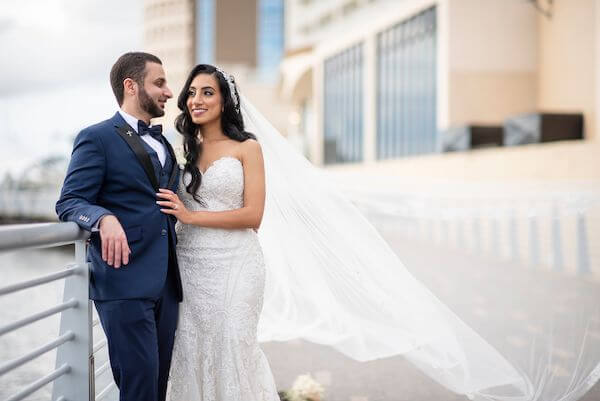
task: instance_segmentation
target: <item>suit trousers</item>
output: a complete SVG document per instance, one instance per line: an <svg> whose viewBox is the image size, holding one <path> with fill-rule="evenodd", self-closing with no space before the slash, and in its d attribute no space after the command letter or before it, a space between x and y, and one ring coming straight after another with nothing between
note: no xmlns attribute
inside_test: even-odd
<svg viewBox="0 0 600 401"><path fill-rule="evenodd" d="M114 379L120 393L120 401L165 401L166 392L179 308L174 274L171 262L161 295L155 298L102 301L95 301L96 309L107 338L110 361ZM127 269L126 265L120 268Z"/></svg>

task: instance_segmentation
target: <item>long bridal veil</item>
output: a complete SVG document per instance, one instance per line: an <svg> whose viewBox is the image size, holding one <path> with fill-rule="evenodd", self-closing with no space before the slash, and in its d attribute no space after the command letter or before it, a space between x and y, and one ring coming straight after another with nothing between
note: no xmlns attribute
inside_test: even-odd
<svg viewBox="0 0 600 401"><path fill-rule="evenodd" d="M479 334L491 326L502 332L504 315L513 305L487 318L496 318L496 324L483 325L475 331L456 312L461 306L440 298L445 293L432 290L407 269L389 245L390 238L398 240L400 233L409 238L417 237L418 231L409 219L423 212L429 216L427 198L416 199L376 190L368 177L349 181L350 190L341 192L342 185L313 166L289 144L265 118L242 95L241 108L247 130L256 134L264 153L267 185L267 198L264 217L259 236L267 264L267 278L264 305L259 326L259 340L264 341L282 341L298 338L332 347L353 359L365 361L401 354L430 377L451 390L474 399L505 400L576 400L598 379L595 374L600 355L594 343L599 321L598 310L582 310L578 323L585 322L584 327L571 327L575 336L569 346L575 352L565 378L557 373L552 337L533 329L525 341L513 333L513 342L522 341L515 351L506 346L506 338L511 339L511 333L502 333L500 340L493 336ZM443 260L432 275L437 279L444 277L460 283L461 277L446 271ZM471 297L468 288L461 291L465 304L479 304L475 288ZM398 226L403 229L384 240L381 233ZM423 259L431 258L430 249L422 248ZM503 293L502 301L512 301L512 293ZM525 317L518 326L527 329L529 323ZM465 213L458 200L457 214ZM443 206L438 211L443 215L449 208ZM376 229L372 222L383 223ZM517 315L521 312L517 307L513 312Z"/></svg>

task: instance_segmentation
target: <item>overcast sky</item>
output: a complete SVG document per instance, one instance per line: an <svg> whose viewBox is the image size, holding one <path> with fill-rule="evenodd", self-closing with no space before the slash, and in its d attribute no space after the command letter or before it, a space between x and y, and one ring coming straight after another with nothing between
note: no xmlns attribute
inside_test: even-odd
<svg viewBox="0 0 600 401"><path fill-rule="evenodd" d="M2 59L0 66L0 138L3 144L0 148L0 178L6 170L19 171L38 160L52 155L61 154L69 155L74 135L83 127L110 117L115 112L117 105L111 92L108 75L112 65L119 55L129 50L140 50L142 46L142 0L28 0L12 1L0 0L0 55Z"/></svg>

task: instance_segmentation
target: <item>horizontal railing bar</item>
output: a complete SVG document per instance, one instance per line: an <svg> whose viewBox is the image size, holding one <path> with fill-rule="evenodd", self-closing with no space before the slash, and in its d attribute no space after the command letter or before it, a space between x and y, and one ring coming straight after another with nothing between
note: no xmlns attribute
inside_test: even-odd
<svg viewBox="0 0 600 401"><path fill-rule="evenodd" d="M32 383L18 393L7 399L6 401L18 401L22 400L29 395L38 390L47 384L55 380L61 376L67 373L71 370L70 366L63 364L60 368L45 376Z"/></svg>
<svg viewBox="0 0 600 401"><path fill-rule="evenodd" d="M115 389L115 384L116 383L112 382L106 387L95 397L96 399L96 401L100 400L106 396L114 387Z"/></svg>
<svg viewBox="0 0 600 401"><path fill-rule="evenodd" d="M51 308L41 312L32 315L10 324L2 327L0 327L0 336L32 323L33 323L50 316L68 309L76 307L78 304L78 300L72 299L67 302L57 305Z"/></svg>
<svg viewBox="0 0 600 401"><path fill-rule="evenodd" d="M62 245L72 243L79 240L85 240L91 236L89 232L82 229L74 222L67 222L65 223L52 223L32 224L8 225L0 227L0 251L4 251L36 247L46 247Z"/></svg>
<svg viewBox="0 0 600 401"><path fill-rule="evenodd" d="M79 267L75 264L69 264L66 270L64 270L48 274L44 276L18 283L13 284L0 288L0 296L5 295L22 290L34 287L62 279L77 273Z"/></svg>
<svg viewBox="0 0 600 401"><path fill-rule="evenodd" d="M95 353L101 349L107 344L107 340L106 339L102 339L104 340L101 340L95 344L94 345L93 349L93 353Z"/></svg>
<svg viewBox="0 0 600 401"><path fill-rule="evenodd" d="M71 340L75 337L74 333L68 330L66 333L52 341L37 348L22 357L16 358L5 363L0 366L0 376L40 356L49 351L50 351Z"/></svg>
<svg viewBox="0 0 600 401"><path fill-rule="evenodd" d="M95 376L98 376L108 369L110 365L109 361L107 361L94 372Z"/></svg>

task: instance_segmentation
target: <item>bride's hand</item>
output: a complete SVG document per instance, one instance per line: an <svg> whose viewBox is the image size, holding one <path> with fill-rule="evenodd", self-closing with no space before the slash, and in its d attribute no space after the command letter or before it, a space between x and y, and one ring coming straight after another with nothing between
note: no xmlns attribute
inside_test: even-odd
<svg viewBox="0 0 600 401"><path fill-rule="evenodd" d="M175 193L167 189L162 189L162 187L156 195L160 199L156 203L165 208L160 209L160 211L166 214L174 215L180 222L184 224L188 224L191 217L191 213L185 206Z"/></svg>

